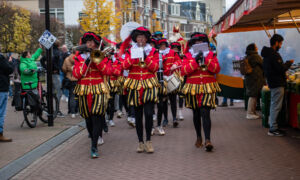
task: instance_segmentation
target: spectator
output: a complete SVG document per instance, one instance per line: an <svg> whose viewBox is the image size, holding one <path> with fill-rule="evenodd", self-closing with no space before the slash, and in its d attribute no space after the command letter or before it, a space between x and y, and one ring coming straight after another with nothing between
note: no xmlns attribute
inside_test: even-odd
<svg viewBox="0 0 300 180"><path fill-rule="evenodd" d="M267 82L271 92L271 96L270 115L269 124L270 128L267 135L274 136L282 136L286 133L279 129L276 121L279 113L282 108L286 83L286 72L290 67L295 60L290 60L284 63L281 56L278 52L282 45L284 38L280 35L274 34L270 40L271 47L263 47L261 54L264 59L263 62L263 67Z"/></svg>
<svg viewBox="0 0 300 180"><path fill-rule="evenodd" d="M41 55L42 51L41 45L40 44L40 48L38 48L36 52L31 56L30 52L27 51L23 52L20 58L20 67L21 79L22 89L28 90L31 89L36 89L38 84L37 70L37 66L36 61L39 57ZM29 81L34 82L30 85L32 86L26 85L24 84L27 82L31 82ZM38 94L36 91L35 94Z"/></svg>
<svg viewBox="0 0 300 180"><path fill-rule="evenodd" d="M249 119L256 119L260 118L255 112L258 99L262 88L265 82L263 74L263 62L262 58L258 55L258 50L257 45L253 43L248 45L246 49L246 53L249 64L252 68L252 72L249 74L245 75L245 81L246 93L249 98L248 102L248 106L246 118Z"/></svg>
<svg viewBox="0 0 300 180"><path fill-rule="evenodd" d="M8 138L3 135L4 124L4 120L6 115L6 109L8 97L9 86L10 82L9 75L13 73L12 58L11 56L8 61L4 56L0 54L0 142L11 142L12 140L13 139Z"/></svg>
<svg viewBox="0 0 300 180"><path fill-rule="evenodd" d="M52 74L53 81L52 79L53 85L53 93L57 95L56 96L58 100L58 110L57 117L64 117L63 113L60 110L60 100L62 96L62 91L61 87L62 83L60 79L60 70L61 72L60 63L62 62L61 58L62 59L61 51L59 50L60 42L58 41L56 41L53 45L52 61L53 65L53 76Z"/></svg>
<svg viewBox="0 0 300 180"><path fill-rule="evenodd" d="M61 49L62 55L61 53L62 58L60 60L60 79L62 83L64 79L67 79L65 74L62 69L63 64L66 58L71 55L71 54L68 49L66 45L62 45ZM68 89L67 89L63 87L62 88L62 94L63 94L61 99L66 101L67 103L69 99L68 97L69 95Z"/></svg>
<svg viewBox="0 0 300 180"><path fill-rule="evenodd" d="M65 83L63 83L65 87L65 88L69 90L68 110L70 113L72 118L74 118L76 117L75 113L76 115L78 107L78 102L75 98L75 94L73 92L75 87L77 83L77 79L73 76L72 71L73 73L74 60L75 52L75 48L72 52L72 54L67 57L64 61L62 68L63 71L66 75L67 81L65 78Z"/></svg>
<svg viewBox="0 0 300 180"><path fill-rule="evenodd" d="M223 100L221 105L219 106L222 107L227 107L228 106L227 102L228 98L227 97L223 97ZM234 104L234 99L230 98L230 106L233 106Z"/></svg>

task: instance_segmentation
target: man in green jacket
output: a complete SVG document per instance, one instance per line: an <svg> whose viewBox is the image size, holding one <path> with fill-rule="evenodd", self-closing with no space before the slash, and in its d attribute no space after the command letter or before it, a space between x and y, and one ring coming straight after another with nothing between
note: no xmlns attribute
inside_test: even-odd
<svg viewBox="0 0 300 180"><path fill-rule="evenodd" d="M38 59L42 52L42 48L40 44L40 48L38 48L36 52L31 56L30 52L27 51L22 53L21 57L20 58L20 65L21 79L22 89L28 90L29 89L36 89L37 87L38 82L37 71L37 65L35 61ZM28 82L32 82L31 86L27 85L24 84Z"/></svg>

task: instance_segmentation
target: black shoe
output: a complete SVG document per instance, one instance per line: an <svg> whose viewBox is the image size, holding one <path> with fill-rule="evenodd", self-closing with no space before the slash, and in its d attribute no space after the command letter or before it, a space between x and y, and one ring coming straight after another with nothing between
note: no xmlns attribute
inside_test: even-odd
<svg viewBox="0 0 300 180"><path fill-rule="evenodd" d="M60 118L61 118L65 117L61 111L58 111L57 113L57 117Z"/></svg>
<svg viewBox="0 0 300 180"><path fill-rule="evenodd" d="M176 128L177 128L179 123L178 124L177 120L174 120L173 123L173 127Z"/></svg>
<svg viewBox="0 0 300 180"><path fill-rule="evenodd" d="M230 102L230 106L234 106L234 103L232 102Z"/></svg>
<svg viewBox="0 0 300 180"><path fill-rule="evenodd" d="M269 136L273 136L280 137L285 135L285 133L281 130L277 130L279 129L273 131L269 131L268 134Z"/></svg>

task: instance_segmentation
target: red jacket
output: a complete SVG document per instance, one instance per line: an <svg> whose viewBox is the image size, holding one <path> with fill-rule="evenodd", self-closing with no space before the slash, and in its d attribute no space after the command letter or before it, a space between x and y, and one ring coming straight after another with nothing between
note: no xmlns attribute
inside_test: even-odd
<svg viewBox="0 0 300 180"><path fill-rule="evenodd" d="M178 66L182 65L181 64L181 60L178 54L174 50L170 49L169 53L165 55L163 55L163 65L164 75L169 76L173 74L176 70L172 70L171 72L171 69L172 65L175 64Z"/></svg>
<svg viewBox="0 0 300 180"><path fill-rule="evenodd" d="M75 56L75 62L73 70L73 76L78 79L77 88L81 88L74 91L78 93L78 95L85 95L98 93L100 92L107 93L108 89L105 88L103 83L104 82L103 77L103 76L107 75L108 76L112 75L113 70L112 67L111 61L108 60L108 58L104 58L99 64L92 63L91 61L89 69L85 63L85 59L82 56L82 54L80 55ZM96 85L98 85L102 83L101 88L92 88ZM84 76L85 74L86 72L86 76Z"/></svg>
<svg viewBox="0 0 300 180"><path fill-rule="evenodd" d="M125 58L122 64L123 69L128 70L130 71L128 77L129 79L142 80L143 80L156 77L155 76L155 73L158 69L158 54L154 48L152 48L152 50L146 58L145 60L146 66L145 68L141 68L139 65L139 59L131 59L130 54L130 48L128 51L125 56Z"/></svg>
<svg viewBox="0 0 300 180"><path fill-rule="evenodd" d="M192 56L191 53L186 53L183 59L183 62L181 68L181 75L184 76L186 75L187 77L186 83L189 84L204 84L209 83L216 82L215 75L215 74L219 73L220 69L219 63L217 58L212 54L214 53L210 51L208 55L207 55L205 59L205 63L207 66L207 70L203 71L196 61Z"/></svg>

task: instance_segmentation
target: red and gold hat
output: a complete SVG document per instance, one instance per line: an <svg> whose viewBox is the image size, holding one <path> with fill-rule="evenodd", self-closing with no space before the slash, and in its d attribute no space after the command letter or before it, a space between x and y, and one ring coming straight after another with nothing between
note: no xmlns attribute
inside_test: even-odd
<svg viewBox="0 0 300 180"><path fill-rule="evenodd" d="M168 48L169 44L167 40L168 39L163 38L159 40L158 41L158 45L160 45L164 43L165 43Z"/></svg>
<svg viewBox="0 0 300 180"><path fill-rule="evenodd" d="M88 41L94 40L94 42L98 45L100 45L101 39L102 39L101 36L98 35L93 32L89 32L91 31L84 33L83 37L81 39L81 44L84 44Z"/></svg>

